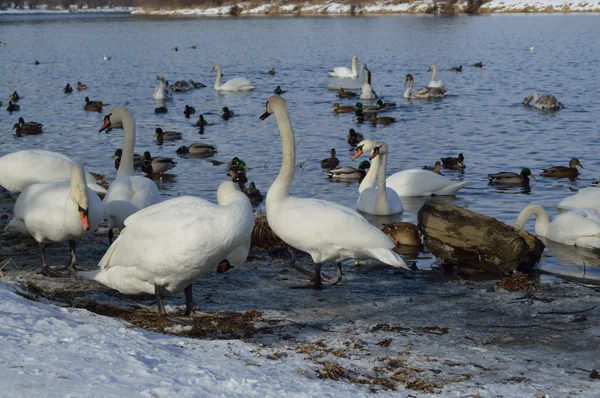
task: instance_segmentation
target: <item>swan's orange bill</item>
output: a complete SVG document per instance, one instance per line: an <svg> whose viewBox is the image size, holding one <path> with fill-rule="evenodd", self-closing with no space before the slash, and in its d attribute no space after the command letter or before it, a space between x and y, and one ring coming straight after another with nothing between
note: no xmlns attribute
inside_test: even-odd
<svg viewBox="0 0 600 398"><path fill-rule="evenodd" d="M354 160L359 157L363 153L362 148L357 148L355 153L352 158Z"/></svg>
<svg viewBox="0 0 600 398"><path fill-rule="evenodd" d="M99 128L99 132L101 132L107 128L109 128L111 125L110 118L107 114L107 116L105 116L103 123L100 129Z"/></svg>
<svg viewBox="0 0 600 398"><path fill-rule="evenodd" d="M370 160L371 160L378 156L380 151L380 148L379 147L375 147L372 154L371 153Z"/></svg>
<svg viewBox="0 0 600 398"><path fill-rule="evenodd" d="M84 211L79 211L80 215L82 226L85 231L87 231L90 229L89 218L87 214L86 215Z"/></svg>

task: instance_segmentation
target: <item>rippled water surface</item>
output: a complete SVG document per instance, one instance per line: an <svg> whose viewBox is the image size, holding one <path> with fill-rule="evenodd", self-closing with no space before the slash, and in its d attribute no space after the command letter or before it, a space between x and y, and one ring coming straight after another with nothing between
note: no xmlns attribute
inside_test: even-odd
<svg viewBox="0 0 600 398"><path fill-rule="evenodd" d="M8 94L17 89L21 97L21 111L10 115L3 109L0 113L0 153L25 148L42 148L61 152L84 162L88 168L114 179L115 171L110 155L123 144L122 129L98 135L103 114L83 111L84 96L132 109L137 123L136 152L150 151L154 156L174 156L178 164L171 174L157 181L164 198L188 194L215 200L215 190L224 177L224 166L214 166L205 159L180 158L174 152L179 145L205 141L219 147L215 159L225 162L238 155L251 166L247 176L265 193L278 172L281 150L275 118L258 121L266 100L278 84L285 90L296 135L299 166L291 193L336 201L354 207L357 197L357 186L330 182L319 164L335 146L342 165L353 165L345 135L351 126L369 138L387 141L391 152L387 174L433 163L442 156L465 155L465 173L447 172L448 177L470 183L450 201L507 222L513 222L521 209L532 202L543 205L553 218L558 201L600 176L600 161L597 148L599 98L597 50L600 46L600 23L597 15L517 15L462 17L400 16L364 17L162 19L108 15L13 16L0 18L0 40L9 44L0 48L1 67L0 94L6 108ZM384 100L398 102L397 110L387 113L399 122L386 128L355 124L350 115L333 115L331 105L339 100L327 88L329 67L348 65L354 54L373 71L373 87ZM567 164L571 157L578 157L585 167L577 181L537 178L529 191L488 186L486 174L529 167L536 175L544 167ZM581 276L585 265L600 265L597 254L551 243L542 264L552 270ZM428 64L436 63L450 96L438 102L407 102L402 99L404 76L410 72L415 78L415 87L424 87L429 79ZM206 83L209 87L175 95L166 115L154 115L155 102L151 98L159 73L169 80L192 79ZM225 80L237 76L246 76L257 86L255 91L243 94L217 94L212 88L215 76L210 71L214 64L222 65ZM554 94L566 107L557 113L547 114L522 106L520 101L532 91ZM19 116L45 124L43 135L16 138L9 132ZM202 137L182 112L186 103L195 107L212 123ZM155 127L182 132L184 140L158 146L152 139ZM423 199L406 200L401 220L414 221ZM62 88L81 80L90 89L65 95ZM237 116L226 122L220 119L219 110L227 105ZM600 275L598 268L587 267L587 276ZM421 256L421 267L431 263L426 254ZM465 70L459 74L449 69L460 64ZM470 66L480 61L485 65L481 70ZM112 61L103 61L103 53L112 56ZM275 77L265 73L274 66Z"/></svg>

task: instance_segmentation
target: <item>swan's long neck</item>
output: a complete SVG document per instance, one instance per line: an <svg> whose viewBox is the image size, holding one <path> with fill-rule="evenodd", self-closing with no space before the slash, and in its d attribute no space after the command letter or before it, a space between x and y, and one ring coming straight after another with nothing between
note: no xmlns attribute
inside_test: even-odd
<svg viewBox="0 0 600 398"><path fill-rule="evenodd" d="M366 65L364 64L362 64L360 68L360 77L359 75L362 84L364 85L366 81L364 74L364 69L365 71Z"/></svg>
<svg viewBox="0 0 600 398"><path fill-rule="evenodd" d="M282 162L279 174L271 186L268 193L271 198L275 197L282 198L289 196L289 189L294 176L295 162L295 143L293 129L286 105L275 104L273 110L276 117L282 141Z"/></svg>
<svg viewBox="0 0 600 398"><path fill-rule="evenodd" d="M525 224L529 218L532 214L536 216L535 227L534 227L536 235L540 236L544 236L549 226L549 220L548 216L546 212L541 206L537 205L531 205L524 208L519 215L514 225L515 228L522 230Z"/></svg>
<svg viewBox="0 0 600 398"><path fill-rule="evenodd" d="M437 73L437 67L434 65L432 65L432 71L433 71L431 80L434 81L436 81Z"/></svg>
<svg viewBox="0 0 600 398"><path fill-rule="evenodd" d="M352 63L352 76L356 77L357 75L357 64L358 60L357 58L353 58Z"/></svg>
<svg viewBox="0 0 600 398"><path fill-rule="evenodd" d="M124 177L128 177L134 175L134 171L133 158L136 135L135 126L135 121L129 112L125 112L122 116L122 121L124 133L124 141L121 160L119 168L117 172L117 178Z"/></svg>
<svg viewBox="0 0 600 398"><path fill-rule="evenodd" d="M378 166L377 177L378 181L377 181L376 206L377 209L382 209L389 213L389 206L387 198L386 181L386 173L387 157L387 153L377 155L376 159L382 157Z"/></svg>
<svg viewBox="0 0 600 398"><path fill-rule="evenodd" d="M404 94L404 98L408 99L411 98L412 88L413 90L414 81L410 79L409 84Z"/></svg>
<svg viewBox="0 0 600 398"><path fill-rule="evenodd" d="M221 70L219 67L217 70L216 68L217 74L217 75L215 83L214 88L218 90L221 86L221 74L222 76Z"/></svg>
<svg viewBox="0 0 600 398"><path fill-rule="evenodd" d="M378 171L380 160L380 156L376 156L371 162L371 165L366 175L359 186L358 192L360 193L367 188L374 187L376 179L378 175Z"/></svg>

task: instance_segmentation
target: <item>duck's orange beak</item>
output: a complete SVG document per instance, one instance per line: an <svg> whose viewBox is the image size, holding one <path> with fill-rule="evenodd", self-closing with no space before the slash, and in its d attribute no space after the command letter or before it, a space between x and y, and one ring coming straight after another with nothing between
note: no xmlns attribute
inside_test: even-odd
<svg viewBox="0 0 600 398"><path fill-rule="evenodd" d="M361 156L363 152L362 148L357 148L355 153L352 158L354 160L360 156Z"/></svg>

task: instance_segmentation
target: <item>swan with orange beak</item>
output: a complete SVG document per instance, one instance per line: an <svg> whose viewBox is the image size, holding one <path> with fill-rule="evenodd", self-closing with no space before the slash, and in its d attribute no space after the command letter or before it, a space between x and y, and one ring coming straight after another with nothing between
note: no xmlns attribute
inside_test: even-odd
<svg viewBox="0 0 600 398"><path fill-rule="evenodd" d="M69 240L70 254L70 260L66 267L69 274L74 274L78 264L76 254L76 241L93 232L99 225L103 218L103 205L97 194L87 187L85 171L81 164L73 163L71 170L71 178L29 185L20 195L14 207L14 217L7 226L5 230L13 230L32 236L39 244L42 263L41 273L48 276L63 276L60 272L51 269L46 260L44 249L44 244Z"/></svg>

